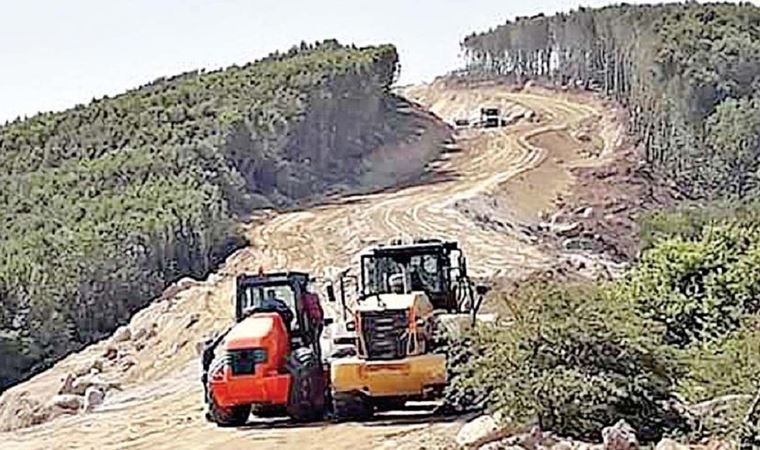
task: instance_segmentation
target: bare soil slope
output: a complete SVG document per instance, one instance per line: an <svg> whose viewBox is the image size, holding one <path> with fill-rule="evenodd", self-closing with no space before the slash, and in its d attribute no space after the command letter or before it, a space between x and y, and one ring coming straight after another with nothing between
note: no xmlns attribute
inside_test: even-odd
<svg viewBox="0 0 760 450"><path fill-rule="evenodd" d="M120 386L109 392L103 407L92 413L60 417L45 423L0 434L4 448L272 448L321 449L418 448L424 442L432 444L455 432L458 424L430 416L427 412L396 412L368 423L322 424L296 428L288 423L254 421L241 429L220 429L202 420L202 399L196 343L213 330L223 328L230 320L234 276L240 272L292 268L327 276L350 264L352 255L372 241L400 236L433 236L460 241L475 275L490 276L505 271L514 276L549 266L555 256L534 242L525 227L552 209L555 196L573 189L572 167L601 165L617 143L619 128L604 121L608 113L601 104L567 95L528 89L518 93L499 86L455 86L439 83L407 89L404 95L426 106L446 122L486 105L496 105L518 117L532 117L502 129L465 130L442 153L419 182L401 188L346 198L312 209L276 214L250 226L247 231L252 245L232 255L218 273L201 282L188 281L132 318L130 340L101 342L65 359L52 369L12 389L0 404L0 418L3 423L24 412L24 401L52 396L68 372L85 372L99 360L102 364L102 377ZM387 150L387 158L398 163L420 152L427 154L433 140L420 139L419 144ZM429 130L420 130L421 137L428 136Z"/></svg>

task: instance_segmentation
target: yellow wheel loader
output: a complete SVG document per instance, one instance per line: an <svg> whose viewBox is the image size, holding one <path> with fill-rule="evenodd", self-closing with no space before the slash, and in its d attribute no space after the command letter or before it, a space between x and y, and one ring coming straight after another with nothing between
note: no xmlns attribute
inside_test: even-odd
<svg viewBox="0 0 760 450"><path fill-rule="evenodd" d="M423 400L439 398L446 385L446 356L435 339L442 326L458 322L475 323L475 316L487 288L483 286L474 286L467 274L465 258L456 243L430 239L405 243L398 241L371 247L360 255L361 271L360 276L344 274L341 278L341 300L346 321L344 328L353 332L353 352L345 352L346 334L341 335L342 349L330 362L330 378L333 413L337 419L366 419L378 410L399 409L409 400ZM358 288L358 294L350 307L346 302L346 291L351 282ZM328 300L336 302L333 286L327 286Z"/></svg>

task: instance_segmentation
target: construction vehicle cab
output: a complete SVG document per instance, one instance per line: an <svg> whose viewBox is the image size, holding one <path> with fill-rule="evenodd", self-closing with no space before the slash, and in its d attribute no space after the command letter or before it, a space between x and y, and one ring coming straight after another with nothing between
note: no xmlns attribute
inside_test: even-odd
<svg viewBox="0 0 760 450"><path fill-rule="evenodd" d="M220 425L233 426L245 424L252 411L281 411L298 421L321 418L325 404L326 375L321 360L319 341L322 319L318 296L307 291L309 276L299 271L237 276L235 295L235 324L207 345L203 355L203 379L208 407L207 418Z"/></svg>
<svg viewBox="0 0 760 450"><path fill-rule="evenodd" d="M358 298L351 311L356 337L356 355L332 360L330 367L330 378L334 413L339 418L359 418L368 416L378 409L401 406L408 400L438 398L446 384L446 355L436 352L435 332L440 314L452 314L469 319L479 308L485 288L475 288L467 275L465 258L456 243L437 240L418 240L412 243L392 242L388 245L373 246L360 255L361 269ZM341 288L342 302L346 305L345 291Z"/></svg>
<svg viewBox="0 0 760 450"><path fill-rule="evenodd" d="M370 248L361 255L361 298L366 298L378 293L397 292L402 281L404 292L420 291L425 293L435 309L452 313L459 312L477 311L480 305L472 303L475 288L467 274L466 260L457 243L430 239L428 240L417 240L410 244L392 240L390 245L380 245Z"/></svg>

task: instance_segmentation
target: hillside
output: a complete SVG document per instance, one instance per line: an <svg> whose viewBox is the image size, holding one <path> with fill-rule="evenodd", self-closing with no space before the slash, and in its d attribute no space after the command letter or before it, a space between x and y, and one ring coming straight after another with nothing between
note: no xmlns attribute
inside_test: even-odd
<svg viewBox="0 0 760 450"><path fill-rule="evenodd" d="M747 3L737 4L720 3L703 5L692 2L683 4L647 5L623 5L594 9L584 8L551 16L521 17L485 32L472 34L463 40L462 47L468 56L470 72L509 76L512 80L543 79L559 85L588 88L599 91L626 106L630 116L630 129L644 145L646 162L664 170L683 194L692 199L739 199L758 195L760 187L760 97L760 8Z"/></svg>
<svg viewBox="0 0 760 450"><path fill-rule="evenodd" d="M548 227L561 230L560 247L579 237L588 248L611 248L626 259L627 267L611 280L579 280L572 277L543 277L495 291L492 303L503 311L508 326L483 327L459 348L449 399L463 407L476 400L524 424L539 423L542 429L573 439L608 443L603 431L622 418L641 441L656 442L666 436L676 436L691 447L663 441L656 448L756 448L760 440L760 389L755 362L760 361L760 258L760 231L758 221L760 183L760 8L749 4L688 4L625 5L519 18L487 31L467 36L461 44L469 58L468 68L457 75L464 80L489 79L518 84L544 84L557 90L594 92L624 108L630 144L627 156L606 167L574 172L582 181L571 196L565 198Z"/></svg>
<svg viewBox="0 0 760 450"><path fill-rule="evenodd" d="M397 53L391 45L358 49L327 41L314 45L305 45L246 65L213 72L193 72L156 81L112 98L102 98L60 113L45 113L0 127L0 253L0 390L46 367L64 355L109 334L175 280L183 276L201 277L243 242L234 222L257 208L290 207L333 191L379 188L415 174L432 154L406 160L402 171L394 161L377 157L380 146L415 138L423 118L388 90L397 70Z"/></svg>

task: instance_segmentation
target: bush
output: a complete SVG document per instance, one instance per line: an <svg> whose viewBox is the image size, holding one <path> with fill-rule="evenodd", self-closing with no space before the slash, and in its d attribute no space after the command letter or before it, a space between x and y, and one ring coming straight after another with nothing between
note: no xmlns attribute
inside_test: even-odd
<svg viewBox="0 0 760 450"><path fill-rule="evenodd" d="M690 375L683 379L680 385L680 390L687 399L696 402L703 401L726 395L744 394L749 395L754 393L760 385L760 319L754 317L735 333L720 342L715 342L689 350L687 361Z"/></svg>
<svg viewBox="0 0 760 450"><path fill-rule="evenodd" d="M672 238L680 238L684 240L699 240L704 227L737 220L748 223L755 222L760 222L760 202L752 200L739 202L727 201L711 202L705 205L698 203L681 205L677 209L668 211L656 210L644 214L639 221L641 248L645 250L664 240Z"/></svg>
<svg viewBox="0 0 760 450"><path fill-rule="evenodd" d="M688 374L679 383L679 392L691 403L704 402L715 403L716 399L727 399L727 407L723 407L724 402L719 402L701 417L695 431L699 434L692 437L698 438L708 435L716 435L736 437L749 406L751 397L760 389L760 318L754 317L747 320L739 330L722 340L689 349L687 359ZM741 400L736 400L735 395L751 396Z"/></svg>
<svg viewBox="0 0 760 450"><path fill-rule="evenodd" d="M754 222L735 221L725 225L704 227L696 240L685 240L679 237L662 241L643 253L641 259L621 285L626 297L637 304L642 315L665 326L664 339L666 343L684 347L695 342L718 339L737 328L745 314L757 312L759 308L760 278L760 227Z"/></svg>
<svg viewBox="0 0 760 450"><path fill-rule="evenodd" d="M483 395L489 408L504 411L512 420L525 425L535 421L544 429L575 438L599 439L601 429L622 418L636 428L640 437L649 440L659 438L665 430L681 425L680 419L668 411L666 404L675 382L682 371L678 360L670 349L660 343L661 326L639 317L633 306L612 293L608 288L583 285L560 286L555 284L541 284L521 289L514 295L500 299L512 312L507 324L479 326L466 342L469 358L452 359L451 385L447 392L447 400L453 404L472 399L475 392Z"/></svg>

